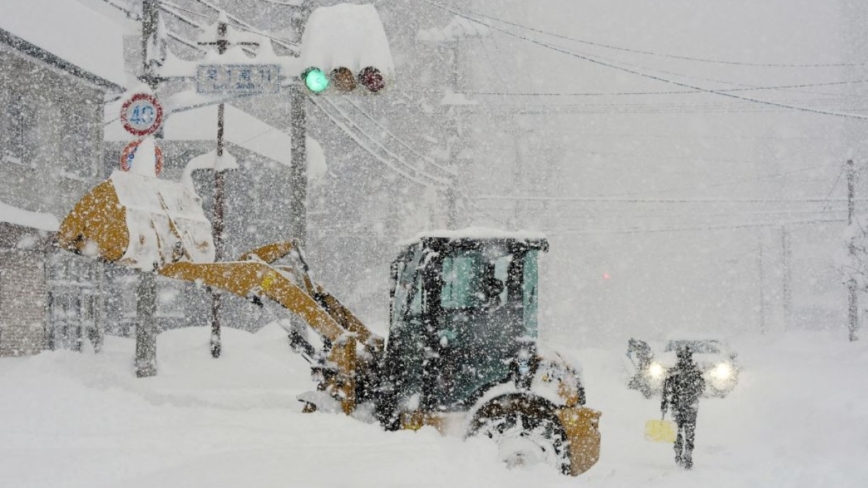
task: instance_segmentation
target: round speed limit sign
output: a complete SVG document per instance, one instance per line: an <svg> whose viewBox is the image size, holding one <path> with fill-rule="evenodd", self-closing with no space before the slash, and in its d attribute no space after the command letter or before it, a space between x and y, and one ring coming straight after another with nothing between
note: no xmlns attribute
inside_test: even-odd
<svg viewBox="0 0 868 488"><path fill-rule="evenodd" d="M163 115L163 109L155 96L143 93L136 93L123 104L120 115L123 126L130 133L137 136L145 136L156 132L162 123Z"/></svg>

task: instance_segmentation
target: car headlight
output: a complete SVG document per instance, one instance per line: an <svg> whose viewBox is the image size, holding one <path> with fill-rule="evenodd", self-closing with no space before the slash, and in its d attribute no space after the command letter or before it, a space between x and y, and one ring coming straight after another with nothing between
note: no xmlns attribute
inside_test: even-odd
<svg viewBox="0 0 868 488"><path fill-rule="evenodd" d="M664 376L666 370L662 365L656 362L652 362L648 368L648 372L651 377L655 379L658 379Z"/></svg>
<svg viewBox="0 0 868 488"><path fill-rule="evenodd" d="M733 369L731 365L727 363L719 363L716 367L712 369L711 374L714 378L721 380L726 380L731 378L733 374Z"/></svg>

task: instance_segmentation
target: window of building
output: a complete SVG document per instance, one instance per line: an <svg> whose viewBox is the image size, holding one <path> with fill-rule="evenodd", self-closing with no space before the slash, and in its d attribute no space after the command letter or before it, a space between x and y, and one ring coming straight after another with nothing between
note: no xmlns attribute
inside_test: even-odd
<svg viewBox="0 0 868 488"><path fill-rule="evenodd" d="M93 175L98 159L98 155L95 149L99 137L98 128L90 115L93 110L90 104L73 104L69 103L63 105L60 111L63 122L63 128L60 132L58 153L65 173L76 176L89 177Z"/></svg>
<svg viewBox="0 0 868 488"><path fill-rule="evenodd" d="M0 132L0 158L5 162L26 165L32 164L35 144L36 128L37 119L35 106L27 101L21 93L7 90L0 99L0 118L2 118L2 126Z"/></svg>

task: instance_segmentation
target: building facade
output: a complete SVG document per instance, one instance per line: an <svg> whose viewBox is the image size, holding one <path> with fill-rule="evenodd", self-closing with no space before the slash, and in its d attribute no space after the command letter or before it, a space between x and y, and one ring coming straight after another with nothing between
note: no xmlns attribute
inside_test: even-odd
<svg viewBox="0 0 868 488"><path fill-rule="evenodd" d="M0 7L0 356L35 354L45 348L81 348L89 336L97 345L100 340L102 305L102 270L99 264L56 249L51 243L59 222L85 192L102 178L101 156L103 140L102 121L104 100L109 93L121 92L124 81L120 32L106 19L77 3L58 0L5 0ZM84 34L71 19L87 22L92 30Z"/></svg>

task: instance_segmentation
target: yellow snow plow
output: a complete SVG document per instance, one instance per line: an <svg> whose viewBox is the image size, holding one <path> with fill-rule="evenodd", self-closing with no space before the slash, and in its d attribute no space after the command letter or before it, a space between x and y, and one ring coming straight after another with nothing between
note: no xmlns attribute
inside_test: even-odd
<svg viewBox="0 0 868 488"><path fill-rule="evenodd" d="M593 467L600 454L599 412L585 407L585 394L578 368L537 341L538 255L549 248L543 236L495 231L453 231L426 234L404 244L391 269L391 319L388 344L364 325L350 310L311 278L302 252L294 242L282 242L260 247L231 262L215 262L211 229L194 191L177 183L117 172L83 198L62 223L57 240L63 248L114 263L224 290L263 306L286 311L303 320L321 341L316 345L297 336L298 349L311 363L316 390L299 396L307 411L335 411L376 420L388 430L434 427L445 434L489 437L499 444L500 458L509 465L546 463L565 474L578 475Z"/></svg>

